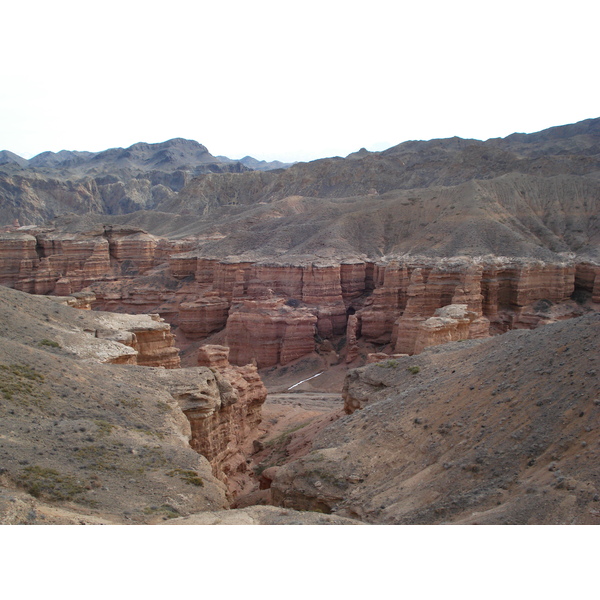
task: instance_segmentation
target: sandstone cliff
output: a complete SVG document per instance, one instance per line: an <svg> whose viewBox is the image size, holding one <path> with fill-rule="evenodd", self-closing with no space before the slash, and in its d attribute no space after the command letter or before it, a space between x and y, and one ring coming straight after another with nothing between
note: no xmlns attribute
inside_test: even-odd
<svg viewBox="0 0 600 600"><path fill-rule="evenodd" d="M259 368L288 363L315 350L315 340L350 336L349 360L358 355L357 340L373 345L391 344L391 352L414 354L433 344L450 340L479 338L517 328L529 328L582 313L581 305L596 306L600 293L600 267L592 261L579 261L571 256L550 264L539 260L492 257L440 259L409 257L375 261L353 259L345 262L305 260L294 263L207 259L197 251L187 252L189 242L171 243L136 229L108 229L102 232L68 234L54 232L6 233L0 237L0 276L4 284L29 292L67 295L88 287L96 297L93 307L105 310L160 314L189 341L200 340L224 329L234 365L255 361ZM468 324L440 320L452 305L466 305ZM348 331L348 316L356 314L355 322Z"/></svg>

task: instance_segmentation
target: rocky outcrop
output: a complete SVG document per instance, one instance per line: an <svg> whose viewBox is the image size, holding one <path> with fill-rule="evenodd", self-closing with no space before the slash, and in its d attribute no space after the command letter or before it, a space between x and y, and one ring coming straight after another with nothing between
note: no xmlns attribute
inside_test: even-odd
<svg viewBox="0 0 600 600"><path fill-rule="evenodd" d="M360 313L362 334L365 339L373 343L383 344L391 342L395 322L405 308L408 299L409 269L406 264L401 264L397 261L393 261L386 265L373 265L374 290L368 304Z"/></svg>
<svg viewBox="0 0 600 600"><path fill-rule="evenodd" d="M483 271L481 267L467 264L452 268L442 266L429 269L416 268L412 273L406 293L408 298L405 310L394 326L395 352L409 354L417 353L430 345L436 345L446 338L450 341L489 336L489 321L482 313L481 276ZM460 309L451 308L458 305L464 308ZM457 322L451 324L452 319Z"/></svg>
<svg viewBox="0 0 600 600"><path fill-rule="evenodd" d="M359 349L357 339L360 333L358 329L359 324L357 314L353 314L348 317L348 320L346 334L347 346L346 363L350 363L358 357Z"/></svg>
<svg viewBox="0 0 600 600"><path fill-rule="evenodd" d="M594 262L569 260L552 264L526 259L509 259L501 257L437 259L403 257L377 262L354 259L340 262L300 260L296 263L207 258L199 250L189 251L192 240L168 241L154 237L136 228L107 228L102 231L65 235L44 229L5 233L0 238L0 276L5 284L25 291L66 296L87 288L97 296L92 307L104 310L159 314L178 329L182 342L203 339L223 329L231 349L231 359L236 365L256 361L260 368L289 362L315 350L315 341L346 338L346 361L357 357L359 344L390 345L388 352L412 355L438 340L479 338L517 328L531 328L577 314L577 307L556 309L575 299L581 304L600 300L600 268ZM468 327L438 320L445 317L435 311L454 305L466 305L469 322Z"/></svg>
<svg viewBox="0 0 600 600"><path fill-rule="evenodd" d="M174 346L174 337L170 329L170 325L157 315L128 315L94 312L89 315L93 327L86 325L86 331L97 340L103 340L114 342L108 351L104 349L97 351L98 356L102 362L117 364L135 364L140 366L161 367L168 369L176 369L180 367L179 349ZM82 348L76 346L75 353L81 355Z"/></svg>
<svg viewBox="0 0 600 600"><path fill-rule="evenodd" d="M339 265L311 264L281 265L208 259L188 254L171 257L169 270L179 273L170 289L146 288L139 283L127 287L109 282L93 286L102 308L159 312L191 340L202 339L224 328L232 347L231 362L242 364L254 360L262 367L282 364L314 350L312 327L313 317L301 328L281 324L299 308L295 318L310 313L315 319L317 339L334 339L346 335L346 358L356 356L358 344L391 345L391 352L408 355L420 351L436 339L475 339L517 328L531 328L578 314L576 304L570 300L575 290L579 302L592 302L600 287L596 264L588 263L569 263L549 265L537 261L490 258L476 261L466 258L450 260L399 259L378 263L365 261ZM441 328L436 311L452 305L466 305L469 327Z"/></svg>
<svg viewBox="0 0 600 600"><path fill-rule="evenodd" d="M80 233L68 233L45 229L23 228L19 230L0 234L0 283L28 293L66 295L80 291L95 282L140 275L172 256L189 249L189 241L171 241L158 238L138 229L115 228L108 226L103 230Z"/></svg>
<svg viewBox="0 0 600 600"><path fill-rule="evenodd" d="M414 344L413 353L417 354L423 351L425 348L450 342L468 339L469 335L469 328L471 324L476 318L476 314L468 310L466 304L452 304L436 310L433 316L420 323Z"/></svg>
<svg viewBox="0 0 600 600"><path fill-rule="evenodd" d="M176 399L191 424L191 446L210 461L214 474L226 484L230 492L235 496L243 486L244 475L246 470L246 458L250 451L253 439L259 436L257 428L261 420L261 407L266 398L267 392L254 365L232 366L227 359L228 349L221 346L206 346L201 349L199 356L200 367L166 373L161 377L171 385L171 394Z"/></svg>
<svg viewBox="0 0 600 600"><path fill-rule="evenodd" d="M159 240L158 238L143 231L136 229L129 230L125 229L116 229L108 225L105 229L104 234L110 245L110 254L112 259L121 266L121 271L125 274L141 274L150 269L154 264L155 253Z"/></svg>
<svg viewBox="0 0 600 600"><path fill-rule="evenodd" d="M230 367L229 358L229 348L225 346L215 345L203 345L198 350L197 362L199 366L211 367L221 371Z"/></svg>
<svg viewBox="0 0 600 600"><path fill-rule="evenodd" d="M38 256L36 250L37 241L35 237L26 233L16 232L7 232L5 233L0 233L0 284L10 287L14 287L15 283L26 274L29 267L37 260Z"/></svg>
<svg viewBox="0 0 600 600"><path fill-rule="evenodd" d="M228 318L230 303L224 298L220 297L216 295L206 295L193 302L180 303L179 308L179 324L180 330L184 332L187 338L192 340L197 339L204 339L213 332L222 330L225 326Z"/></svg>
<svg viewBox="0 0 600 600"><path fill-rule="evenodd" d="M317 318L309 309L292 307L282 299L271 299L273 300L245 301L233 307L227 321L226 332L227 344L230 348L231 361L235 364L255 363L260 368L280 364L284 365L313 351L315 347L315 338Z"/></svg>

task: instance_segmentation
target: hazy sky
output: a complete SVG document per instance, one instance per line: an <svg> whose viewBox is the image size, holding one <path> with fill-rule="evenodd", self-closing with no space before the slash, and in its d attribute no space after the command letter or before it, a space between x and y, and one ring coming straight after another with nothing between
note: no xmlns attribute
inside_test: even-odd
<svg viewBox="0 0 600 600"><path fill-rule="evenodd" d="M350 153L361 148L381 150L406 140L456 136L484 139L531 131L600 116L598 24L600 20L600 3L596 0L542 1L381 0L343 1L147 1L31 0L6 3L2 9L2 81L0 89L0 146L27 158L46 150L96 150L181 137L203 142L212 154L240 158L248 154L260 159L303 160Z"/></svg>

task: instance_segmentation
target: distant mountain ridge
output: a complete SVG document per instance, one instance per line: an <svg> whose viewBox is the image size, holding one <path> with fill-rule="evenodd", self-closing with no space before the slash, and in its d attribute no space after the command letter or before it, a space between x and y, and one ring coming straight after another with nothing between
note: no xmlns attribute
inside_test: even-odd
<svg viewBox="0 0 600 600"><path fill-rule="evenodd" d="M12 163L0 165L0 225L10 227L18 218L20 225L41 225L70 214L68 227L82 228L85 222L134 224L152 233L169 237L201 236L203 252L212 256L285 257L316 256L344 258L365 256L376 257L409 253L430 256L515 256L558 261L570 253L600 262L600 119L592 119L532 134L517 134L485 141L454 138L404 142L381 152L358 151L347 156L297 163L287 169L259 170L251 158L227 162L224 157L214 157L202 144L184 139L112 149L90 156L77 153L50 154L38 160L60 160L83 165L65 168L21 168L9 152L1 155Z"/></svg>
<svg viewBox="0 0 600 600"><path fill-rule="evenodd" d="M289 167L291 163L261 161L249 156L237 161L224 156L213 156L205 146L196 141L182 138L175 138L159 143L151 143L139 142L127 148L112 148L98 152L62 150L58 152L45 151L28 160L8 150L0 151L0 165L8 165L17 166L23 169L44 170L51 169L76 170L80 174L92 174L100 171L123 170L131 170L145 172L156 170L161 171L171 171L179 169L188 170L198 174L202 172L242 172L246 170L259 170L263 171Z"/></svg>

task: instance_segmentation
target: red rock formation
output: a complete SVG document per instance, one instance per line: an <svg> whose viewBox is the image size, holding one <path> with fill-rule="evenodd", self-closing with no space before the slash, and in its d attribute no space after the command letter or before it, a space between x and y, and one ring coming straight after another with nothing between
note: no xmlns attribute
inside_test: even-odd
<svg viewBox="0 0 600 600"><path fill-rule="evenodd" d="M476 317L476 314L468 310L466 304L451 304L436 310L434 316L427 319L419 324L414 344L413 353L418 354L428 347L455 341L468 339L470 325Z"/></svg>
<svg viewBox="0 0 600 600"><path fill-rule="evenodd" d="M395 338L395 352L413 354L421 351L429 345L444 343L438 340L453 341L470 338L485 337L489 336L489 321L483 314L483 296L481 292L481 280L483 269L476 265L442 265L429 270L417 269L413 271L407 292L408 298L406 309L396 323L392 337ZM459 318L457 310L449 307L458 305L464 306L464 315ZM435 312L448 307L445 313ZM451 323L446 319L455 319L457 323Z"/></svg>
<svg viewBox="0 0 600 600"><path fill-rule="evenodd" d="M355 261L340 264L340 279L342 294L344 301L349 301L358 298L364 294L367 289L372 289L372 278L370 284L367 280L367 263L360 261Z"/></svg>
<svg viewBox="0 0 600 600"><path fill-rule="evenodd" d="M231 348L230 357L231 362L238 365L246 364L254 361L259 369L278 364L284 365L313 351L315 347L315 328L317 319L308 308L297 308L287 305L283 299L274 299L259 301L246 301L232 307L226 328L227 345Z"/></svg>
<svg viewBox="0 0 600 600"><path fill-rule="evenodd" d="M213 332L218 331L224 328L227 321L229 310L229 303L226 299L216 296L204 296L191 303L183 303L179 305L179 326L188 339L203 339Z"/></svg>
<svg viewBox="0 0 600 600"><path fill-rule="evenodd" d="M0 238L0 283L29 293L42 294L54 293L63 295L79 291L94 282L114 277L116 270L131 274L141 273L154 266L158 239L140 230L108 230L104 233L99 231L74 234L46 231L32 231L35 235L17 232L3 234ZM163 256L172 244L164 241L161 250ZM175 245L173 251L179 251L179 246Z"/></svg>
<svg viewBox="0 0 600 600"><path fill-rule="evenodd" d="M395 322L406 306L408 297L409 271L406 264L400 265L396 260L385 266L375 265L376 288L373 292L370 305L359 312L362 323L362 334L366 341L379 344L390 342Z"/></svg>
<svg viewBox="0 0 600 600"><path fill-rule="evenodd" d="M251 365L240 367L232 366L227 360L227 348L220 346L205 346L201 351L199 359L203 367L174 371L162 376L171 382L171 392L190 421L192 436L190 445L211 462L215 476L227 484L234 496L244 484L240 481L246 469L246 457L253 441L258 435L257 428L261 420L261 407L266 398L267 392L255 367Z"/></svg>
<svg viewBox="0 0 600 600"><path fill-rule="evenodd" d="M160 366L170 369L175 369L180 367L180 361L178 348L174 347L174 337L170 330L170 326L166 323L161 323L164 327L150 329L138 328L133 328L131 332L135 335L132 346L138 353L137 360L137 364L143 366ZM158 317L158 315L150 315L153 317Z"/></svg>
<svg viewBox="0 0 600 600"><path fill-rule="evenodd" d="M181 255L172 256L168 257L169 267L171 276L178 279L182 279L186 277L195 276L198 264L198 257L195 255L179 254Z"/></svg>
<svg viewBox="0 0 600 600"><path fill-rule="evenodd" d="M359 337L369 344L391 344L398 353L414 353L417 338L425 339L421 324L433 317L436 310L453 304L465 304L470 315L468 338L484 337L496 333L517 327L532 328L556 318L568 318L568 311L556 316L542 314L536 304L541 300L552 305L566 302L575 291L578 299L600 302L600 267L590 262L574 264L544 264L538 261L494 258L484 262L470 259L397 259L385 264L356 260L335 264L283 264L206 258L191 250L192 240L169 241L153 237L140 230L107 228L106 232L79 234L60 234L42 229L0 235L0 283L33 293L68 295L90 286L97 298L93 308L140 313L157 312L180 330L182 339L197 340L226 328L234 362L247 362L255 358L261 366L288 362L314 349L312 328L316 316L316 333L324 340L348 334L348 315L356 311L356 324L352 323L348 356L352 357ZM155 270L145 279L137 276L151 267ZM168 268L157 269L157 261L168 260ZM290 315L295 308L309 311Z"/></svg>
<svg viewBox="0 0 600 600"><path fill-rule="evenodd" d="M576 290L587 292L591 294L592 300L595 303L600 302L600 266L589 263L581 263L576 265L576 269L574 285Z"/></svg>
<svg viewBox="0 0 600 600"><path fill-rule="evenodd" d="M197 357L198 366L212 367L221 370L228 368L231 366L229 362L229 348L225 346L215 345L203 345L198 350L198 359Z"/></svg>
<svg viewBox="0 0 600 600"><path fill-rule="evenodd" d="M344 335L346 327L346 307L343 300L341 282L341 265L318 265L312 264L303 268L303 276L302 299L305 304L315 307L317 319L317 333L325 339L336 335Z"/></svg>
<svg viewBox="0 0 600 600"><path fill-rule="evenodd" d="M91 310L91 305L97 299L91 292L79 292L74 294L66 296L51 296L52 299L65 305L82 310Z"/></svg>
<svg viewBox="0 0 600 600"><path fill-rule="evenodd" d="M11 287L16 283L38 258L36 251L37 239L33 236L25 233L13 232L13 233L0 233L0 284Z"/></svg>
<svg viewBox="0 0 600 600"><path fill-rule="evenodd" d="M359 349L357 339L359 335L359 322L357 314L352 314L348 317L348 321L346 334L347 344L346 363L350 363L358 357Z"/></svg>
<svg viewBox="0 0 600 600"><path fill-rule="evenodd" d="M366 365L371 364L388 360L398 360L396 359L410 356L407 354L392 354L388 355L388 354L381 352L376 353L371 353L367 354Z"/></svg>
<svg viewBox="0 0 600 600"><path fill-rule="evenodd" d="M126 364L136 364L141 366L162 367L169 369L178 369L180 365L179 350L174 345L174 337L170 330L170 325L156 314L144 315L126 315L106 313L96 313L100 322L98 328L95 332L95 337L114 341L134 349L137 353L135 362Z"/></svg>
<svg viewBox="0 0 600 600"><path fill-rule="evenodd" d="M159 238L137 229L115 229L109 226L105 228L105 233L110 245L110 256L129 273L143 273L154 266L154 255L158 244Z"/></svg>

